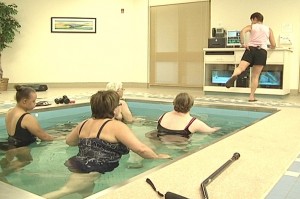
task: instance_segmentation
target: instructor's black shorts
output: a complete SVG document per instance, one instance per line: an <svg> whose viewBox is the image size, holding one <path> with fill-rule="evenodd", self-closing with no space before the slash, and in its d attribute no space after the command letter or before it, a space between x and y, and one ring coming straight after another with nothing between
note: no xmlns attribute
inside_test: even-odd
<svg viewBox="0 0 300 199"><path fill-rule="evenodd" d="M265 66L266 65L267 55L267 51L265 49L258 47L249 47L250 50L246 49L243 55L241 60L248 61L246 62L250 63L250 67L252 67L254 65L261 65Z"/></svg>

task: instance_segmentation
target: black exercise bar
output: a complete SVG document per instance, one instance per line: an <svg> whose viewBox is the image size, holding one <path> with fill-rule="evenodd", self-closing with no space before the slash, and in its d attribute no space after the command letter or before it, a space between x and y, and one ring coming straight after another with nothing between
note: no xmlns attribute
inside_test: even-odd
<svg viewBox="0 0 300 199"><path fill-rule="evenodd" d="M239 159L240 155L239 153L234 153L231 159L230 159L219 168L206 179L201 183L201 188L202 194L204 199L208 199L209 198L208 195L206 188L207 185L209 184L219 175L228 167L234 162L234 161Z"/></svg>

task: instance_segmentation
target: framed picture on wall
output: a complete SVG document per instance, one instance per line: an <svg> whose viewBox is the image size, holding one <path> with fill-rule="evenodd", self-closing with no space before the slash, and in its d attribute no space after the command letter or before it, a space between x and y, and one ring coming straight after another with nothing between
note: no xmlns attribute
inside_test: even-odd
<svg viewBox="0 0 300 199"><path fill-rule="evenodd" d="M51 32L54 33L96 33L96 18L90 18L72 17L51 17Z"/></svg>

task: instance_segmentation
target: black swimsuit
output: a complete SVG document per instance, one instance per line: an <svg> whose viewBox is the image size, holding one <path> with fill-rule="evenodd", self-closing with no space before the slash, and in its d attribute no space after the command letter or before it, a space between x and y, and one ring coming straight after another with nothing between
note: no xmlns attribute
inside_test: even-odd
<svg viewBox="0 0 300 199"><path fill-rule="evenodd" d="M72 157L64 163L69 169L70 171L80 173L98 172L101 173L109 172L115 169L119 165L119 161L122 155L129 153L129 149L121 143L111 143L106 141L99 138L101 132L103 128L107 123L112 120L107 120L102 125L99 130L96 138L79 138L79 144L78 142L79 151L77 155ZM82 128L86 121L85 121L80 128L79 133L80 134Z"/></svg>
<svg viewBox="0 0 300 199"><path fill-rule="evenodd" d="M157 133L157 137L163 136L166 135L176 135L181 136L186 138L190 138L191 132L189 130L190 125L195 121L193 120L197 120L196 119L194 116L183 130L174 130L168 129L162 126L161 125L161 121L163 117L166 114L163 114L159 120L158 123L157 128L158 132Z"/></svg>
<svg viewBox="0 0 300 199"><path fill-rule="evenodd" d="M24 113L19 119L17 122L16 126L15 133L13 136L9 136L8 139L9 144L13 145L16 147L18 147L27 146L36 141L36 136L30 133L31 132L27 129L22 128L21 123L25 115L30 114L28 113Z"/></svg>

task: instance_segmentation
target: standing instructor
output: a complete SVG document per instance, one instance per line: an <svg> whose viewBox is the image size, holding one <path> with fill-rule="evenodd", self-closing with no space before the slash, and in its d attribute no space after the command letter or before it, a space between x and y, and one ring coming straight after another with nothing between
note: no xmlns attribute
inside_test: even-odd
<svg viewBox="0 0 300 199"><path fill-rule="evenodd" d="M234 85L234 82L242 72L246 70L248 66L252 67L251 76L251 89L249 98L249 102L257 101L254 95L259 83L259 79L261 72L263 68L266 64L267 54L268 42L270 42L270 48L275 50L276 44L272 29L262 23L264 18L262 14L258 12L254 12L250 17L251 25L248 25L241 30L240 39L240 44L246 49L243 55L240 63L238 67L236 67L230 79L226 83L225 85L228 89ZM244 42L244 37L247 32L250 32L250 36L249 41L246 45Z"/></svg>

